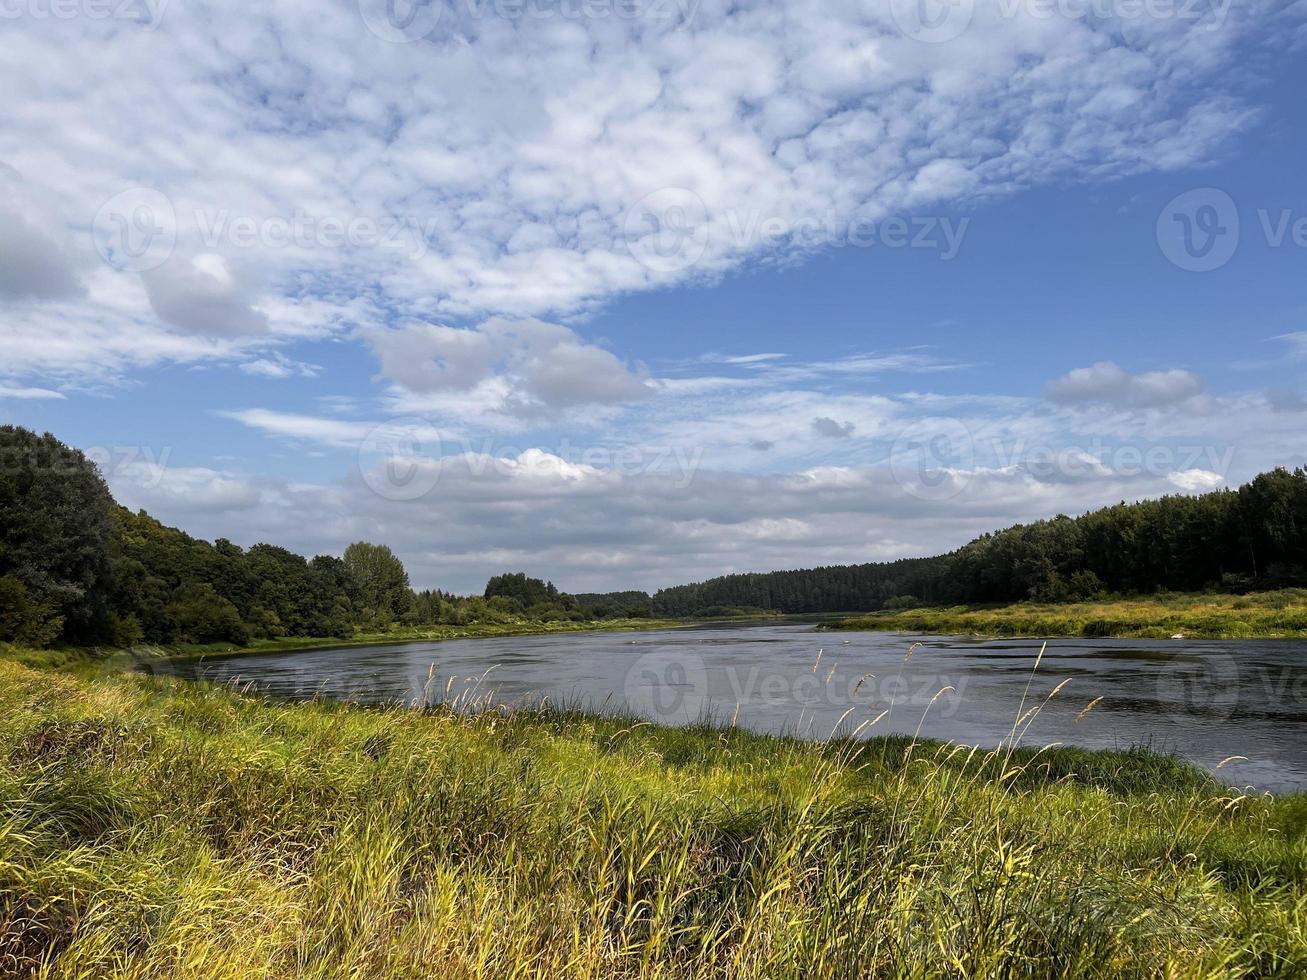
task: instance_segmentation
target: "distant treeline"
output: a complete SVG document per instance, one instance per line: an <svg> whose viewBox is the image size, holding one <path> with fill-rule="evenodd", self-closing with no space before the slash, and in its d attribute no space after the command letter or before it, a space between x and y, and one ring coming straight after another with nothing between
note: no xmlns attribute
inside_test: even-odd
<svg viewBox="0 0 1307 980"><path fill-rule="evenodd" d="M356 541L342 555L308 558L267 543L244 549L223 538L210 543L118 506L92 462L54 437L0 425L0 641L134 644L230 642L285 636L344 636L403 625L496 623L630 617L691 617L753 611L852 612L938 603L1083 600L1100 594L1222 589L1230 592L1307 585L1307 470L1276 469L1235 490L1116 505L1075 518L1062 516L982 536L948 555L858 565L732 575L658 591L568 595L547 582L517 572L494 576L479 597L412 589L401 560L387 546Z"/></svg>
<svg viewBox="0 0 1307 980"><path fill-rule="evenodd" d="M1217 589L1232 592L1307 585L1307 469L1265 472L1237 490L1222 490L1196 496L1176 495L1131 504L1121 503L1074 518L1063 515L981 536L952 553L937 557L766 573L736 574L660 590L650 598L653 614L670 617L703 615L718 607L759 607L788 613L868 611L886 607L962 602L1067 601L1092 598L1100 594Z"/></svg>
<svg viewBox="0 0 1307 980"><path fill-rule="evenodd" d="M350 545L341 557L322 555L309 559L280 547L261 543L244 550L226 539L208 542L116 505L97 469L83 454L52 437L5 425L0 428L0 640L40 646L56 641L90 644L248 642L253 639L289 636L340 637L402 625L493 623L590 619L601 615L547 583L518 573L491 578L482 596L460 596L438 591L414 592L401 560L386 546L361 542Z"/></svg>

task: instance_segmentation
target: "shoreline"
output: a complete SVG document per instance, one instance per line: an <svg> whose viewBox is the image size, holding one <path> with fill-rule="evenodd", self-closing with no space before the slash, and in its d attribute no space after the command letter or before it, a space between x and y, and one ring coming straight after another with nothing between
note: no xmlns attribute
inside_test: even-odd
<svg viewBox="0 0 1307 980"><path fill-rule="evenodd" d="M898 631L987 638L1059 638L1189 640L1307 640L1307 590L1288 589L1239 595L1179 594L1154 597L1121 597L1073 603L1046 603L976 604L885 610L852 616L819 625L822 631Z"/></svg>

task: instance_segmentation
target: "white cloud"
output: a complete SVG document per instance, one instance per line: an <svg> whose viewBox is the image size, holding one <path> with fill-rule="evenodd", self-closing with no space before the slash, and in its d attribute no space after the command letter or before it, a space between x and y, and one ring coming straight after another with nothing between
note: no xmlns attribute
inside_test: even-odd
<svg viewBox="0 0 1307 980"><path fill-rule="evenodd" d="M1190 372L1178 369L1131 374L1113 362L1103 361L1086 368L1079 368L1048 384L1046 393L1052 401L1069 404L1098 402L1122 408L1150 408L1171 406L1191 400L1203 392L1202 382Z"/></svg>
<svg viewBox="0 0 1307 980"><path fill-rule="evenodd" d="M64 400L66 396L57 391L43 388L31 387L15 387L0 385L0 399L29 400L42 400L46 399L57 400Z"/></svg>
<svg viewBox="0 0 1307 980"><path fill-rule="evenodd" d="M494 318L471 330L430 324L418 324L399 329L377 328L364 333L381 362L382 374L416 396L478 391L480 398L508 414L550 413L577 406L622 404L649 398L656 392L645 371L631 369L608 350L584 342L569 328L532 319L513 320Z"/></svg>
<svg viewBox="0 0 1307 980"><path fill-rule="evenodd" d="M884 5L703 0L687 18L496 17L497 4L449 5L431 37L412 44L385 43L365 28L354 3L285 3L243 14L239 29L212 30L227 11L216 3L168 4L153 32L110 19L20 17L5 22L11 43L0 76L12 112L0 137L0 156L44 198L59 201L50 218L10 225L45 272L24 278L22 304L71 300L69 273L95 257L88 231L102 204L129 188L155 188L176 212L177 252L163 267L141 274L100 269L83 300L59 312L88 324L81 352L61 347L32 357L42 317L26 307L7 322L25 370L79 372L198 356L188 338L162 343L159 331L218 342L228 353L262 337L343 332L404 317L449 324L586 312L622 293L715 276L773 252L801 253L839 238L853 220L872 221L926 207L936 212L1061 177L1097 180L1205 160L1255 114L1217 81L1248 40L1266 37L1263 0L1235 2L1219 32L1185 18L1084 18L1000 16L998 0L980 0L971 29L953 43L933 46L903 36ZM648 195L667 189L690 206L696 261L678 262L676 215L632 212ZM545 397L557 401L572 371L539 380ZM80 258L63 263L44 244L67 240ZM651 228L661 236L657 262L641 251ZM598 354L579 349L575 369Z"/></svg>
<svg viewBox="0 0 1307 980"><path fill-rule="evenodd" d="M0 300L17 298L46 300L67 298L79 294L81 287L69 258L52 239L27 223L23 216L0 206Z"/></svg>
<svg viewBox="0 0 1307 980"><path fill-rule="evenodd" d="M235 274L221 256L203 253L187 262L169 261L159 268L141 274L151 306L160 319L185 331L206 336L228 338L264 334L268 327L268 317L252 305L256 297L247 276Z"/></svg>
<svg viewBox="0 0 1307 980"><path fill-rule="evenodd" d="M849 422L838 422L832 418L823 416L812 419L812 430L819 436L825 438L844 439L852 436L856 428L854 424Z"/></svg>
<svg viewBox="0 0 1307 980"><path fill-rule="evenodd" d="M252 376L278 380L294 377L316 377L321 371L320 366L294 360L274 351L266 356L243 362L239 366L241 371Z"/></svg>
<svg viewBox="0 0 1307 980"><path fill-rule="evenodd" d="M1226 480L1221 474L1201 469L1189 469L1170 474L1168 478L1174 485L1187 492L1196 493L1215 489L1225 484Z"/></svg>

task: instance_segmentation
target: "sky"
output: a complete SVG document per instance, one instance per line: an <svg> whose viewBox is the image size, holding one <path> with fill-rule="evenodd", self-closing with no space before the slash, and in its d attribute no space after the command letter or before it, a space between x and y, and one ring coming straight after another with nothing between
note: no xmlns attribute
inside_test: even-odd
<svg viewBox="0 0 1307 980"><path fill-rule="evenodd" d="M572 591L656 588L730 572L894 559L946 551L989 529L1126 500L1235 486L1264 469L1307 463L1307 0L795 0L330 0L216 4L197 0L0 0L0 421L52 432L96 458L117 499L198 536L337 554L353 539L391 544L419 586L475 593L498 571L524 570Z"/></svg>

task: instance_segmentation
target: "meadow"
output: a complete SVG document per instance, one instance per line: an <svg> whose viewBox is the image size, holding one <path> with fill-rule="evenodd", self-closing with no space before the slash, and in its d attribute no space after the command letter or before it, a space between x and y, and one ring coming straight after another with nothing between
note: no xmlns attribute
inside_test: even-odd
<svg viewBox="0 0 1307 980"><path fill-rule="evenodd" d="M1027 602L999 605L965 605L922 607L881 611L848 617L825 625L825 629L919 631L933 633L1041 637L1061 636L1167 638L1178 635L1188 638L1229 639L1256 638L1307 638L1307 589L1283 589L1239 595L1207 593L1166 593L1137 597L1114 597L1091 601L1049 603Z"/></svg>
<svg viewBox="0 0 1307 980"><path fill-rule="evenodd" d="M1307 973L1307 799L1242 795L1177 759L1140 750L1107 753L1037 748L1038 703L1027 704L1007 744L990 752L896 737L806 742L708 726L675 729L559 708L500 709L486 702L429 708L273 703L251 692L118 672L97 659L7 648L0 661L0 975L71 978L378 977L769 977L1300 977Z"/></svg>

